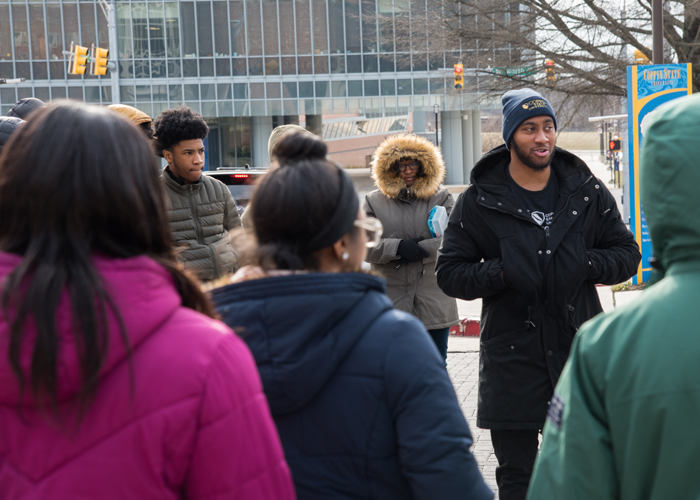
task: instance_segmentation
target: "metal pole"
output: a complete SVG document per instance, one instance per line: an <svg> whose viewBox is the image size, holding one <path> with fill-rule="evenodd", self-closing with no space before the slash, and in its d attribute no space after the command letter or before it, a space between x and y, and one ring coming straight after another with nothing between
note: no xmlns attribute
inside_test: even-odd
<svg viewBox="0 0 700 500"><path fill-rule="evenodd" d="M439 146L438 131L438 112L436 112L435 115L435 124L436 142L436 146Z"/></svg>
<svg viewBox="0 0 700 500"><path fill-rule="evenodd" d="M116 21L116 11L114 3L114 0L112 0L108 14L109 40L110 48L109 46L110 60L114 62L115 67L111 69L110 75L111 77L112 99L112 103L116 104L120 103L119 76L118 49L117 24Z"/></svg>
<svg viewBox="0 0 700 500"><path fill-rule="evenodd" d="M653 38L652 53L653 64L664 64L663 45L664 36L663 23L663 9L662 0L652 0L652 36Z"/></svg>

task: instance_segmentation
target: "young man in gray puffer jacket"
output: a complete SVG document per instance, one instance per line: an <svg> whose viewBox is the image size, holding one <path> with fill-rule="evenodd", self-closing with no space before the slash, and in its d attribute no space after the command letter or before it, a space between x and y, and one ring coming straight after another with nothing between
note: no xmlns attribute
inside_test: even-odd
<svg viewBox="0 0 700 500"><path fill-rule="evenodd" d="M160 176L168 195L167 215L175 245L180 247L179 259L202 281L214 280L226 273L233 273L237 268L237 254L233 248L229 231L241 225L235 201L226 185L216 179L202 175L205 159L203 141L208 134L209 129L202 116L185 106L162 112L154 121L156 153L169 163Z"/></svg>

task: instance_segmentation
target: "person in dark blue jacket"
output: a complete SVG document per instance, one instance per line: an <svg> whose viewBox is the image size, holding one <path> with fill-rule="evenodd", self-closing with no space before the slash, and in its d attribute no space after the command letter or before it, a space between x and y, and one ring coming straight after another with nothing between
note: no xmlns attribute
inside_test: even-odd
<svg viewBox="0 0 700 500"><path fill-rule="evenodd" d="M327 148L321 140L299 134L289 134L281 139L277 150L278 164L265 176L252 198L256 246L251 265L241 268L228 285L211 292L222 319L244 339L255 357L300 500L401 499L409 500L492 499L494 495L484 482L470 448L473 440L442 360L423 325L413 316L393 309L382 279L359 271L367 249L381 234L381 225L361 212L358 197L347 174L326 159Z"/></svg>

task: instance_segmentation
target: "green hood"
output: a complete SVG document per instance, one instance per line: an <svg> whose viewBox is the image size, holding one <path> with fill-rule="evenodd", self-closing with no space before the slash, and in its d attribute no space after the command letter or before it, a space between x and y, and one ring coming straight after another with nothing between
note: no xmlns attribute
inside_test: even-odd
<svg viewBox="0 0 700 500"><path fill-rule="evenodd" d="M641 153L640 168L640 178L641 198L652 241L654 255L661 268L651 278L650 283L659 281L672 264L683 261L700 260L700 94L674 100L660 107L654 114L647 129Z"/></svg>

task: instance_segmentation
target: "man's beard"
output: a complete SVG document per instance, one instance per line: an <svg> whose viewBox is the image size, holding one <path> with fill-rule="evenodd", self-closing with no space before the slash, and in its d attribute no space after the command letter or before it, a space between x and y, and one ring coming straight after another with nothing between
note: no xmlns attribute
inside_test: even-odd
<svg viewBox="0 0 700 500"><path fill-rule="evenodd" d="M520 162L529 168L537 172L541 172L551 165L551 163L553 156L553 149L551 150L549 155L546 159L542 159L543 163L535 163L527 156L523 150L518 147L517 143L513 140L511 143L512 148Z"/></svg>

